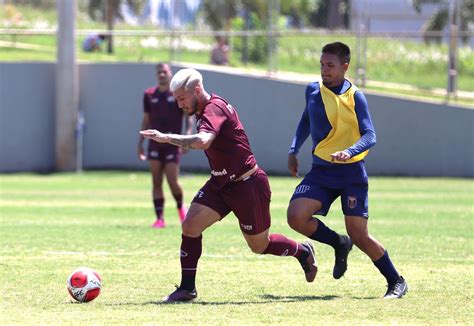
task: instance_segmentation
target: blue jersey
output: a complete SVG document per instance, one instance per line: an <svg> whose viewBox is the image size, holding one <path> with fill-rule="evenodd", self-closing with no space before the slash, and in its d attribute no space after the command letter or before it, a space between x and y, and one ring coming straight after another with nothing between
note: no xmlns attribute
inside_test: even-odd
<svg viewBox="0 0 474 326"><path fill-rule="evenodd" d="M355 163L362 160L367 155L368 149L374 146L376 142L376 136L369 112L367 102L363 93L345 79L342 84L333 88L327 88L319 82L310 83L307 87L305 92L306 102L305 108L297 127L296 133L289 152L296 155L304 142L310 134L313 142L313 165L335 166L341 164ZM346 162L336 162L332 163L329 155L337 151L346 151L352 158Z"/></svg>

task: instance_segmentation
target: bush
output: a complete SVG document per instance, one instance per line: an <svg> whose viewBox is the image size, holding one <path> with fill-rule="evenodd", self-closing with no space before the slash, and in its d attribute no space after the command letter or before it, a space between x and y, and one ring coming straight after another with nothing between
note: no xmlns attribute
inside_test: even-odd
<svg viewBox="0 0 474 326"><path fill-rule="evenodd" d="M242 53L242 61L245 61L245 44L247 44L247 58L248 62L255 63L265 63L267 60L268 40L267 37L262 35L263 36L257 36L247 37L243 36L239 38L234 39L233 44L233 50ZM252 12L249 16L249 24L250 22L249 30L264 30L264 25L258 17L256 13ZM245 31L245 23L244 18L240 17L232 19L232 29L236 31Z"/></svg>

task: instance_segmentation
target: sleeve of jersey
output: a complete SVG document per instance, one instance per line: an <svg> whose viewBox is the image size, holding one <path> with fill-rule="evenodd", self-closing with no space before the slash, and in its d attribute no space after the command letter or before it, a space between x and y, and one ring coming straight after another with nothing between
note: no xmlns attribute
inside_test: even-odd
<svg viewBox="0 0 474 326"><path fill-rule="evenodd" d="M145 93L144 92L143 99L143 109L145 113L149 113L150 111L150 107L147 94Z"/></svg>
<svg viewBox="0 0 474 326"><path fill-rule="evenodd" d="M366 99L363 93L358 90L355 94L355 109L359 126L359 130L361 137L355 144L346 150L353 157L373 147L376 143L376 136L374 128L371 119Z"/></svg>
<svg viewBox="0 0 474 326"><path fill-rule="evenodd" d="M223 124L227 118L220 108L216 106L211 107L207 108L205 114L201 118L198 129L197 128L198 132L207 132L212 133L216 135L218 134Z"/></svg>
<svg viewBox="0 0 474 326"><path fill-rule="evenodd" d="M305 93L305 97L306 105L300 120L297 126L296 132L291 144L290 151L289 149L289 154L293 154L297 155L301 147L308 137L310 133L310 124L308 111L307 107L308 99L310 92L311 92L312 84L309 84L306 89Z"/></svg>

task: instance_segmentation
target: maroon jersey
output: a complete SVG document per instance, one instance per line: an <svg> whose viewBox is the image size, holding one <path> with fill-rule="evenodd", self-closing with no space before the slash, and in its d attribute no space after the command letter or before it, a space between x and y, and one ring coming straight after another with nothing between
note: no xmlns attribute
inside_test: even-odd
<svg viewBox="0 0 474 326"><path fill-rule="evenodd" d="M211 170L211 182L219 189L249 170L257 163L251 150L250 145L242 124L235 109L222 98L212 94L211 98L200 115L197 115L197 128L198 132L207 132L212 133L216 136L210 146L205 152L209 162Z"/></svg>
<svg viewBox="0 0 474 326"><path fill-rule="evenodd" d="M158 87L157 86L149 88L145 91L143 99L143 106L144 112L148 113L150 122L149 129L156 129L164 133L168 133L181 134L183 118L183 111L179 108L175 99L173 96L171 91L164 92L160 92ZM150 146L154 148L159 148L174 147L174 145L157 143L158 142L150 141Z"/></svg>

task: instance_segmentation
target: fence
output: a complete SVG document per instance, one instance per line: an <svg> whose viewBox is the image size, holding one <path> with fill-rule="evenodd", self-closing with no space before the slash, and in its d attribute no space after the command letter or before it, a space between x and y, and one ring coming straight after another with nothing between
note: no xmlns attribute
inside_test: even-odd
<svg viewBox="0 0 474 326"><path fill-rule="evenodd" d="M319 58L322 45L337 40L347 43L352 49L352 63L348 73L349 77L357 81L360 86L372 89L391 89L403 93L407 92L444 97L448 100L466 99L469 101L474 100L474 87L472 83L474 76L474 54L470 46L459 46L453 51L448 44L427 45L420 40L427 34L417 33L374 33L368 32L363 35L351 32L311 30L302 31L217 31L155 30L77 30L78 59L92 61L151 62L162 61L202 63L208 63L215 36L222 36L228 38L231 50L230 65L253 69L266 70L269 75L277 75L287 72L313 75L310 79L319 74ZM55 61L56 30L2 29L0 33L0 45L30 51L27 59ZM81 43L87 34L98 33L114 36L114 56L103 53L80 53ZM461 38L472 38L474 33L459 33L457 45L461 44ZM448 64L453 52L456 58L454 65L450 69ZM443 33L431 33L431 36L443 37Z"/></svg>

